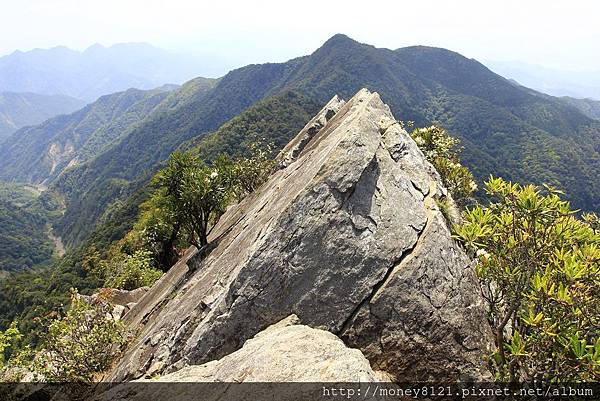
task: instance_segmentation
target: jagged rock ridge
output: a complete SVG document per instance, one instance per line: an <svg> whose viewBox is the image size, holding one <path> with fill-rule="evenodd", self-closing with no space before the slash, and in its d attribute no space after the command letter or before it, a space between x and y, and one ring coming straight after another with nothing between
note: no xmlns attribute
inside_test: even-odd
<svg viewBox="0 0 600 401"><path fill-rule="evenodd" d="M305 141L310 124L292 141L296 156L283 155L288 166L276 172L258 191L227 211L210 236L215 248L206 256L192 249L142 299L124 319L139 329L138 339L106 378L114 381L135 379L168 372L222 358L241 348L246 340L291 314L297 315L302 324L336 334L349 346L360 349L376 370L382 370L399 380L434 380L480 379L484 374L482 357L491 341L485 326L485 312L468 257L452 240L444 218L435 200L446 195L439 176L376 93L363 89L339 109L340 101L331 101L319 115L327 116L324 126Z"/></svg>

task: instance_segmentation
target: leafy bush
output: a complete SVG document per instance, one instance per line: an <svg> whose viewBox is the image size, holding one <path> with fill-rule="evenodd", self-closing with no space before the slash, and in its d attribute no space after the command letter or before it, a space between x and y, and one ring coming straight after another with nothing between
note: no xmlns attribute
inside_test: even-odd
<svg viewBox="0 0 600 401"><path fill-rule="evenodd" d="M489 323L495 335L497 348L491 359L491 366L500 380L534 380L556 382L572 380L595 381L600 379L600 274L600 233L587 222L598 220L592 215L588 215L585 221L578 219L568 203L560 198L561 192L549 187L542 189L532 185L523 186L492 177L486 184L485 190L494 200L488 207L477 207L466 212L464 225L456 227L456 238L475 254L478 260L476 271L481 281L483 294L490 307Z"/></svg>
<svg viewBox="0 0 600 401"><path fill-rule="evenodd" d="M48 382L90 382L96 374L106 369L120 352L127 341L127 333L122 322L113 319L110 315L111 305L104 303L89 304L73 291L69 310L64 317L55 320L50 324L47 337L43 348L34 360L32 367L35 372L40 375Z"/></svg>
<svg viewBox="0 0 600 401"><path fill-rule="evenodd" d="M105 287L132 290L137 288L151 285L162 276L162 272L152 267L152 256L150 252L145 250L137 250L131 255L123 253L117 253L104 260L99 260L93 257L88 257L86 263L89 269L103 279Z"/></svg>
<svg viewBox="0 0 600 401"><path fill-rule="evenodd" d="M16 344L22 337L15 321L4 332L0 331L0 369L4 368L6 356L7 351L13 351Z"/></svg>
<svg viewBox="0 0 600 401"><path fill-rule="evenodd" d="M418 128L412 131L411 135L427 159L436 169L439 173L445 186L449 191L455 201L459 204L463 204L470 199L477 186L469 169L461 165L460 158L461 149L458 145L461 141L448 135L444 128L434 126L423 128Z"/></svg>

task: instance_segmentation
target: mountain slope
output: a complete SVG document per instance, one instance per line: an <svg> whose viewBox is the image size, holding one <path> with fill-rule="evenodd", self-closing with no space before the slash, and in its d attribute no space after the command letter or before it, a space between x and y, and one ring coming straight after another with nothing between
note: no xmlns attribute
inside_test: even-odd
<svg viewBox="0 0 600 401"><path fill-rule="evenodd" d="M592 119L600 120L600 101L591 99L583 99L568 97L560 97L564 102L578 109L582 113Z"/></svg>
<svg viewBox="0 0 600 401"><path fill-rule="evenodd" d="M0 272L9 271L19 271L50 262L54 253L54 247L48 235L49 225L52 220L60 214L59 205L50 197L42 197L35 190L18 185L0 183Z"/></svg>
<svg viewBox="0 0 600 401"><path fill-rule="evenodd" d="M38 124L52 117L63 114L67 114L79 109L85 105L83 101L64 95L43 95L31 93L0 92L0 143L18 129L22 127Z"/></svg>
<svg viewBox="0 0 600 401"><path fill-rule="evenodd" d="M42 184L59 175L65 168L82 162L101 152L107 146L121 136L126 135L128 129L140 121L155 109L158 104L167 97L169 93L160 90L146 91L131 89L124 92L103 96L97 101L74 113L53 118L37 126L23 128L11 136L0 152L0 179Z"/></svg>
<svg viewBox="0 0 600 401"><path fill-rule="evenodd" d="M81 52L71 50L65 47L57 47L49 49L37 49L26 52L17 51L9 55L0 58L0 91L31 92L43 94L60 94L67 95L91 102L103 95L125 90L129 88L150 89L167 83L180 84L198 75L199 66L197 61L153 47L143 43L126 43L106 47L96 44Z"/></svg>
<svg viewBox="0 0 600 401"><path fill-rule="evenodd" d="M423 79L429 79L434 83L435 93L429 104L434 107L422 106L429 121L438 121L463 140L465 148L464 161L481 180L492 174L523 182L547 183L565 189L577 207L590 210L600 210L600 183L597 177L600 172L600 124L559 99L516 86L499 76L492 73L480 63L442 49L414 47L397 50L402 62Z"/></svg>

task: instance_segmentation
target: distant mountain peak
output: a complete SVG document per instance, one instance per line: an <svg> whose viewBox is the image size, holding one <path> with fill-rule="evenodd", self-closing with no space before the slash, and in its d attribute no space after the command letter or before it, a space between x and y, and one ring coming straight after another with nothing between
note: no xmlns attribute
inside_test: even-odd
<svg viewBox="0 0 600 401"><path fill-rule="evenodd" d="M354 46L361 47L365 45L343 34L339 33L330 38L322 45L320 49L334 48L343 47Z"/></svg>
<svg viewBox="0 0 600 401"><path fill-rule="evenodd" d="M99 43L95 43L84 50L84 54L86 52L90 52L102 50L106 49L106 47Z"/></svg>

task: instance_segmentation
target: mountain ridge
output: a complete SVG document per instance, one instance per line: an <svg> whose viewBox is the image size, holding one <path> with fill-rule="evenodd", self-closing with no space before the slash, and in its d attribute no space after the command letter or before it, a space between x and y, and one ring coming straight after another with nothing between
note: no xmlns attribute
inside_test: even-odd
<svg viewBox="0 0 600 401"><path fill-rule="evenodd" d="M75 51L63 46L49 49L36 49L25 52L15 52L0 58L0 91L31 92L43 94L58 94L67 95L90 102L95 100L100 96L132 88L147 90L166 84L180 84L199 75L200 64L198 60L157 48L145 43L125 43L106 47L99 45L93 45L83 51Z"/></svg>
<svg viewBox="0 0 600 401"><path fill-rule="evenodd" d="M577 207L587 210L600 210L600 185L595 185L600 175L600 123L583 115L580 111L558 99L518 86L491 71L481 63L445 49L417 46L392 50L362 44L340 34L332 37L311 55L295 58L287 62L249 65L232 71L206 90L187 84L172 93L170 103L152 115L116 143L89 161L69 170L53 183L52 188L67 196L65 219L72 223L56 226L62 237L69 238L76 227L93 227L95 220L111 202L107 194L129 194L136 189L132 187L122 192L133 181L137 189L170 153L189 140L200 139L260 100L292 90L300 93L317 102L325 103L334 92L348 98L362 87L377 91L399 119L414 121L417 126L440 124L461 140L464 147L463 159L480 181L492 174L521 182L547 183L566 190ZM80 210L93 204L98 204L97 211L83 221L76 217ZM73 244L82 240L79 235L66 242Z"/></svg>
<svg viewBox="0 0 600 401"><path fill-rule="evenodd" d="M85 102L81 100L65 95L44 95L28 92L0 92L0 144L14 132L23 127L39 124L48 119L63 114L68 114L75 111L80 108L85 106Z"/></svg>
<svg viewBox="0 0 600 401"><path fill-rule="evenodd" d="M168 92L160 90L145 91L134 89L130 89L126 91L100 97L99 100L69 115L64 115L50 119L36 127L29 127L21 129L8 138L4 149L0 150L2 157L0 164L0 178L45 185L50 180L55 178L68 168L91 158L111 142L117 140L129 126L142 119L148 114L163 100L168 96Z"/></svg>

